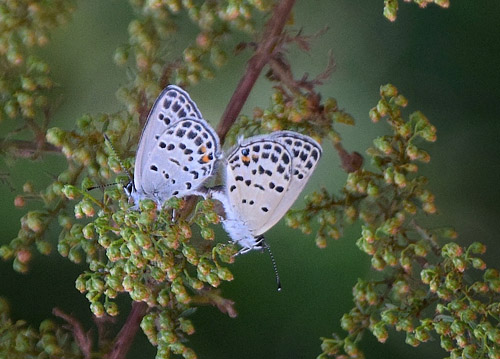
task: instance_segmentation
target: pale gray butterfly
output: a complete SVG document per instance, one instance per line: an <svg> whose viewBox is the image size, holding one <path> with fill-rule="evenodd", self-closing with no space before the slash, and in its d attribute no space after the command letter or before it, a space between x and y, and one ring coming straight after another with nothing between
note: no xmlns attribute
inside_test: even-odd
<svg viewBox="0 0 500 359"><path fill-rule="evenodd" d="M278 222L286 213L300 194L314 170L322 154L322 148L316 141L309 137L292 131L280 131L269 134L257 136L242 140L232 149L225 162L225 183L221 191L214 191L212 195L223 204L227 216L223 221L224 228L233 241L243 248L237 253L245 253L253 249L260 249L266 247L263 234Z"/></svg>
<svg viewBox="0 0 500 359"><path fill-rule="evenodd" d="M165 201L175 196L180 197L195 194L201 194L197 191L208 178L214 174L216 161L221 156L219 139L215 131L203 118L195 103L191 99L187 92L176 86L170 85L163 90L156 100L150 112L141 136L136 154L134 173L134 178L125 187L125 191L134 201L136 207L141 199L152 199L161 207Z"/></svg>

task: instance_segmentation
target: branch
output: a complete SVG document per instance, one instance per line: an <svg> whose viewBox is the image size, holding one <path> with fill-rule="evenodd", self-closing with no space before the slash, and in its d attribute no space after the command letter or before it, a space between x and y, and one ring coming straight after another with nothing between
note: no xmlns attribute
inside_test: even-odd
<svg viewBox="0 0 500 359"><path fill-rule="evenodd" d="M123 359L128 351L139 328L142 319L147 312L148 308L147 304L143 302L133 302L131 312L130 312L125 324L117 335L115 339L111 351L104 357L107 359Z"/></svg>
<svg viewBox="0 0 500 359"><path fill-rule="evenodd" d="M238 116L264 66L269 62L275 49L278 44L280 34L281 34L296 0L282 0L276 5L271 18L266 25L262 38L253 57L248 61L246 70L230 100L227 107L217 128L217 132L223 144L226 135Z"/></svg>
<svg viewBox="0 0 500 359"><path fill-rule="evenodd" d="M61 151L59 148L53 145L46 142L40 143L35 142L37 141L17 140L8 140L0 138L0 152L13 152L16 157L27 158L32 158L41 152L60 153Z"/></svg>
<svg viewBox="0 0 500 359"><path fill-rule="evenodd" d="M75 318L65 313L59 308L53 308L53 314L58 317L59 317L67 322L70 326L70 328L77 343L82 352L85 359L90 359L92 354L92 341L91 337L90 332L85 332L80 322Z"/></svg>

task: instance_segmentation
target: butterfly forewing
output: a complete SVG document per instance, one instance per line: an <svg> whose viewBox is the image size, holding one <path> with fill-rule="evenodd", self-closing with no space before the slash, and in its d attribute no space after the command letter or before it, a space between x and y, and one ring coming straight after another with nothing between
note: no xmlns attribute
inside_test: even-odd
<svg viewBox="0 0 500 359"><path fill-rule="evenodd" d="M280 207L284 208L285 213L291 207L304 188L317 165L322 153L322 149L320 145L310 137L291 131L282 131L271 134L271 138L279 142L285 146L291 154L292 160L292 175L288 190L281 202ZM281 216L285 215L282 212Z"/></svg>
<svg viewBox="0 0 500 359"><path fill-rule="evenodd" d="M175 85L170 85L165 88L158 97L149 113L148 118L140 139L137 151L135 163L134 181L136 185L142 184L142 171L137 169L143 169L153 148L156 146L159 138L169 126L173 125L178 121L185 118L203 119L196 105L185 91Z"/></svg>

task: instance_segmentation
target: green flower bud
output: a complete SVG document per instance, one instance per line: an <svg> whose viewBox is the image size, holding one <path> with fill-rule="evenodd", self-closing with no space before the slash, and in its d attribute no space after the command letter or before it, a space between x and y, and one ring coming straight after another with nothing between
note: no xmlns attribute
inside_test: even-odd
<svg viewBox="0 0 500 359"><path fill-rule="evenodd" d="M234 278L233 274L229 271L229 269L223 267L219 267L218 269L217 267L217 275L221 280L228 281L232 281Z"/></svg>
<svg viewBox="0 0 500 359"><path fill-rule="evenodd" d="M420 326L415 329L415 338L420 342L425 342L429 340L431 338L429 330L424 326Z"/></svg>
<svg viewBox="0 0 500 359"><path fill-rule="evenodd" d="M44 228L45 225L44 220L44 214L40 211L29 211L25 217L25 222L28 228L32 231L36 233L37 233L41 232Z"/></svg>
<svg viewBox="0 0 500 359"><path fill-rule="evenodd" d="M414 329L414 327L410 318L400 318L397 324L396 325L396 330L400 331L402 330L408 333L413 331Z"/></svg>
<svg viewBox="0 0 500 359"><path fill-rule="evenodd" d="M463 249L457 244L453 242L449 242L444 245L441 252L441 255L446 258L446 257L453 258L461 256L463 253Z"/></svg>
<svg viewBox="0 0 500 359"><path fill-rule="evenodd" d="M80 293L83 293L87 291L86 285L86 281L83 274L82 274L76 279L75 284L75 286L78 291L80 291Z"/></svg>
<svg viewBox="0 0 500 359"><path fill-rule="evenodd" d="M405 340L406 344L410 345L414 347L416 347L420 345L420 341L417 338L413 333L407 332L406 338Z"/></svg>
<svg viewBox="0 0 500 359"><path fill-rule="evenodd" d="M379 194L379 187L375 184L373 182L369 182L367 188L367 194L372 197L377 197Z"/></svg>
<svg viewBox="0 0 500 359"><path fill-rule="evenodd" d="M69 185L65 185L62 190L63 193L66 197L67 198L71 200L75 199L79 194L80 192L75 186Z"/></svg>
<svg viewBox="0 0 500 359"><path fill-rule="evenodd" d="M197 355L195 353L191 348L185 347L182 353L182 356L186 359L197 359Z"/></svg>
<svg viewBox="0 0 500 359"><path fill-rule="evenodd" d="M220 280L216 273L208 273L210 274L206 275L206 280L210 285L214 287L218 287L220 284Z"/></svg>
<svg viewBox="0 0 500 359"><path fill-rule="evenodd" d="M486 251L486 246L483 244L479 242L474 242L469 246L468 251L472 252L474 254L484 254Z"/></svg>
<svg viewBox="0 0 500 359"><path fill-rule="evenodd" d="M193 325L191 321L187 319L181 317L180 319L179 317L179 326L180 330L189 335L190 335L194 334L195 330Z"/></svg>
<svg viewBox="0 0 500 359"><path fill-rule="evenodd" d="M403 173L395 171L394 176L394 182L398 187L402 188L406 187L407 183L407 181L405 176Z"/></svg>
<svg viewBox="0 0 500 359"><path fill-rule="evenodd" d="M441 346L445 351L450 352L453 350L454 346L452 339L448 337L441 335L440 340L441 338Z"/></svg>
<svg viewBox="0 0 500 359"><path fill-rule="evenodd" d="M55 146L60 147L61 147L65 140L65 136L66 134L62 129L55 127L48 129L46 133L46 138L47 142Z"/></svg>
<svg viewBox="0 0 500 359"><path fill-rule="evenodd" d="M392 145L386 137L377 137L373 142L373 143L378 150L387 155L391 154L393 151Z"/></svg>
<svg viewBox="0 0 500 359"><path fill-rule="evenodd" d="M48 242L44 240L38 240L37 239L36 244L37 249L41 254L48 255L51 253L52 249L52 245Z"/></svg>
<svg viewBox="0 0 500 359"><path fill-rule="evenodd" d="M372 257L371 262L372 267L377 270L380 271L384 270L386 265L385 261L380 257L377 255L376 255Z"/></svg>
<svg viewBox="0 0 500 359"><path fill-rule="evenodd" d="M456 320L454 320L451 325L450 328L453 333L457 335L459 335L464 334L467 328L467 326L464 322Z"/></svg>
<svg viewBox="0 0 500 359"><path fill-rule="evenodd" d="M104 316L105 312L105 310L103 304L100 302L93 302L92 304L91 302L90 308L93 314L98 318Z"/></svg>
<svg viewBox="0 0 500 359"><path fill-rule="evenodd" d="M466 260L461 257L455 257L457 258L452 258L452 262L455 268L460 272L464 272L467 266Z"/></svg>
<svg viewBox="0 0 500 359"><path fill-rule="evenodd" d="M434 329L438 335L448 335L450 332L450 323L444 321L440 321L438 322L434 322L433 325Z"/></svg>
<svg viewBox="0 0 500 359"><path fill-rule="evenodd" d="M109 301L105 303L105 309L107 314L111 316L116 316L119 314L119 310L117 304L114 302L109 302Z"/></svg>
<svg viewBox="0 0 500 359"><path fill-rule="evenodd" d="M73 262L77 264L81 263L83 259L82 253L81 252L77 246L75 246L71 248L68 255L68 259Z"/></svg>

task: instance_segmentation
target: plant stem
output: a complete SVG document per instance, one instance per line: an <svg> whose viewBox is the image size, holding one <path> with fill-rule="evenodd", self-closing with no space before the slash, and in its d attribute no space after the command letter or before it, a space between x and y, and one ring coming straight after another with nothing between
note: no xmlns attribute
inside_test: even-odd
<svg viewBox="0 0 500 359"><path fill-rule="evenodd" d="M90 359L92 354L92 345L93 345L91 336L89 332L86 333L81 323L75 318L67 314L58 308L53 308L53 314L58 317L66 321L70 326L74 337L85 359Z"/></svg>
<svg viewBox="0 0 500 359"><path fill-rule="evenodd" d="M133 302L131 310L125 324L117 335L113 343L112 349L110 351L105 357L107 359L123 359L128 351L138 330L143 317L147 313L148 307L146 303L142 302Z"/></svg>
<svg viewBox="0 0 500 359"><path fill-rule="evenodd" d="M272 57L277 45L279 44L280 36L296 0L282 0L275 7L271 18L267 23L260 42L255 53L247 64L246 70L230 100L220 121L217 130L221 143L223 143L226 135L238 116L264 66L269 62Z"/></svg>
<svg viewBox="0 0 500 359"><path fill-rule="evenodd" d="M45 142L42 144L34 140L33 141L21 140L8 140L0 138L0 152L9 152L13 153L15 157L26 158L33 158L42 153L42 152L59 153L62 151L57 147Z"/></svg>

